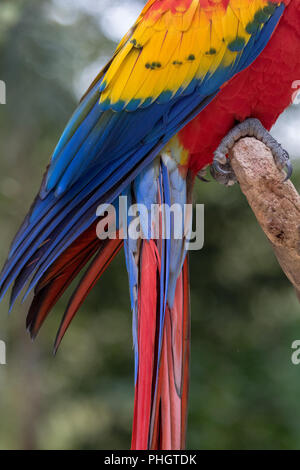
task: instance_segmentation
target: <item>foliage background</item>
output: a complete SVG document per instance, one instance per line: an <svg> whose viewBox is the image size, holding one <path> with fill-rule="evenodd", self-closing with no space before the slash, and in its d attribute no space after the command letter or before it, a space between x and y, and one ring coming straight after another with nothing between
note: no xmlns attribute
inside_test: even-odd
<svg viewBox="0 0 300 470"><path fill-rule="evenodd" d="M269 245L241 193L238 186L228 189L213 183L205 184L198 182L195 200L206 204L205 248L200 252L192 253L190 264L192 290L192 360L188 447L194 449L279 449L300 448L300 368L291 364L291 343L300 337L300 308L292 289L279 268ZM131 334L131 318L124 261L121 254L90 295L70 329L56 358L51 355L52 342L66 302L66 296L51 315L35 344L30 341L24 327L27 304L16 306L12 315L7 317L7 298L0 305L0 338L7 342L7 365L0 368L0 449L127 449L130 444L130 432L133 404L133 360ZM80 95L113 50L117 39L126 30L129 17L133 19L144 2L108 0L2 0L0 7L0 79L7 83L7 105L0 107L0 256L3 263L12 238L39 187L42 174L60 134ZM297 127L300 117L299 107L295 106L282 116L275 130L296 158L299 141ZM294 183L300 185L300 167L295 161Z"/></svg>

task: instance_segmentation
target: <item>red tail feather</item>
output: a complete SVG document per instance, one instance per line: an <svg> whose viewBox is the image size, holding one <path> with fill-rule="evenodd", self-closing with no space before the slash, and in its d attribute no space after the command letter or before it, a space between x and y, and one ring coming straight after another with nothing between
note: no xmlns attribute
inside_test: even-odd
<svg viewBox="0 0 300 470"><path fill-rule="evenodd" d="M157 305L158 283L158 276L156 250L155 243L152 241L143 243L141 257L141 271L140 278L139 295L138 342L141 346L139 349L139 366L135 394L134 417L132 439L132 449L148 449L149 434L153 397L153 390L155 374L155 350L157 346L156 330L157 326Z"/></svg>
<svg viewBox="0 0 300 470"><path fill-rule="evenodd" d="M122 246L123 241L118 239L114 240L107 239L102 241L97 238L96 229L96 224L94 224L79 237L70 247L66 249L53 265L49 268L41 279L36 288L34 298L27 316L26 325L33 339L36 336L50 311L74 279L92 257L97 254L82 279L72 297L62 320L55 343L55 351L56 351L70 323L84 300L92 288L111 262Z"/></svg>
<svg viewBox="0 0 300 470"><path fill-rule="evenodd" d="M41 279L35 290L35 295L26 319L26 326L30 332L32 339L36 336L50 311L80 271L99 248L100 242L96 235L96 227L93 225L66 250L49 269Z"/></svg>
<svg viewBox="0 0 300 470"><path fill-rule="evenodd" d="M159 313L158 309L160 292L159 273L159 261L155 249L155 243L151 241L143 244L141 258L139 301L139 328L138 332L139 350L139 364L135 395L135 402L132 444L132 449L163 449L167 450L184 449L185 445L189 373L190 337L189 280L188 273L188 260L185 261L181 274L177 282L174 304L172 308L167 307L166 311L161 353L158 358L158 327ZM157 362L159 365L157 374Z"/></svg>
<svg viewBox="0 0 300 470"><path fill-rule="evenodd" d="M90 265L88 269L79 283L71 299L63 317L56 339L54 347L54 352L56 352L66 331L75 315L83 302L91 290L114 258L120 250L123 244L123 240L117 239L109 240L111 239L106 239L102 244L98 253Z"/></svg>

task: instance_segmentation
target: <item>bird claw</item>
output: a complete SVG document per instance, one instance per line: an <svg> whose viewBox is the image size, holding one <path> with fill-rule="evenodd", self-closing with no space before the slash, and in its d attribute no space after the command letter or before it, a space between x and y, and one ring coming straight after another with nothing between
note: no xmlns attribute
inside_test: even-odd
<svg viewBox="0 0 300 470"><path fill-rule="evenodd" d="M230 162L226 155L221 152L217 150L214 155L214 159L212 164L210 168L210 172L213 178L221 184L228 186L235 184L237 180L235 175L230 164Z"/></svg>
<svg viewBox="0 0 300 470"><path fill-rule="evenodd" d="M209 181L207 178L197 175L198 179L202 181L202 182L209 183L210 183L210 179Z"/></svg>
<svg viewBox="0 0 300 470"><path fill-rule="evenodd" d="M290 180L291 177L293 173L293 166L290 160L288 160L285 165L286 171L286 175L284 181L285 182L289 180Z"/></svg>
<svg viewBox="0 0 300 470"><path fill-rule="evenodd" d="M204 167L206 168L204 168L198 172L197 177L197 178L203 182L208 183L211 181L206 178L206 174L207 166Z"/></svg>
<svg viewBox="0 0 300 470"><path fill-rule="evenodd" d="M289 159L289 155L273 137L269 133L263 126L258 119L250 118L240 123L236 126L224 137L214 154L214 158L211 167L211 175L220 183L229 186L234 184L237 180L229 160L226 156L230 151L234 145L240 138L248 136L255 137L266 145L272 153L277 167L281 170L286 168L286 175L284 182L290 179L292 175L293 169L292 165Z"/></svg>
<svg viewBox="0 0 300 470"><path fill-rule="evenodd" d="M212 164L212 166L215 172L218 173L223 174L221 175L226 175L230 174L230 170L224 170L226 169L222 168L221 163L217 160L215 159Z"/></svg>

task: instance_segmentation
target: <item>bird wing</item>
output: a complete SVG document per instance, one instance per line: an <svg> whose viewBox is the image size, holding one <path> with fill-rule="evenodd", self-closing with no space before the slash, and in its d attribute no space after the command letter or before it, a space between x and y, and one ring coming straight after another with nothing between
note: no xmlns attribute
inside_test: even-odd
<svg viewBox="0 0 300 470"><path fill-rule="evenodd" d="M93 83L71 118L53 154L39 192L12 245L9 256L0 277L0 295L4 294L13 281L12 303L30 278L28 292L37 285L40 280L56 261L96 220L96 209L99 204L113 202L118 196L155 157L175 133L200 112L227 81L250 64L261 52L270 38L285 8L284 3L264 0L149 0L137 21L121 42L111 60Z"/></svg>
<svg viewBox="0 0 300 470"><path fill-rule="evenodd" d="M56 187L57 194L63 194L91 165L109 163L135 150L146 141L154 144L177 131L188 121L194 110L198 111L205 99L215 94L224 83L252 62L267 43L284 9L284 4L266 0L229 0L224 1L190 0L155 0L148 3L135 24L119 45L111 61L99 75L70 121L53 155L46 180L45 194Z"/></svg>

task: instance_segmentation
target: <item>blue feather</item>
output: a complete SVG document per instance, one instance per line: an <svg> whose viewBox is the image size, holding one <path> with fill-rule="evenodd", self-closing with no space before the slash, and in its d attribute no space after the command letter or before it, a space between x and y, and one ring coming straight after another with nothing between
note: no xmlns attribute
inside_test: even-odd
<svg viewBox="0 0 300 470"><path fill-rule="evenodd" d="M178 96L165 92L156 102L151 98L147 98L140 108L136 109L138 103L134 101L128 104L130 112L124 110L116 112L111 109L106 109L109 103L99 104L102 86L102 78L97 82L81 102L68 124L53 154L48 172L35 203L15 239L7 262L2 271L0 281L0 291L2 296L13 281L20 275L13 297L17 296L29 275L34 274L28 290L34 287L45 271L57 258L95 219L96 207L101 203L112 202L155 157L173 135L183 127L201 111L217 94L222 84L251 63L264 48L283 12L285 5L280 5L266 24L251 39L232 67L220 67L214 74L206 76L199 85L194 81ZM168 199L167 170L162 167L161 185L166 193L164 197ZM166 241L166 263L169 263L170 247ZM169 269L169 264L163 267L164 272ZM34 261L37 254L40 258Z"/></svg>

